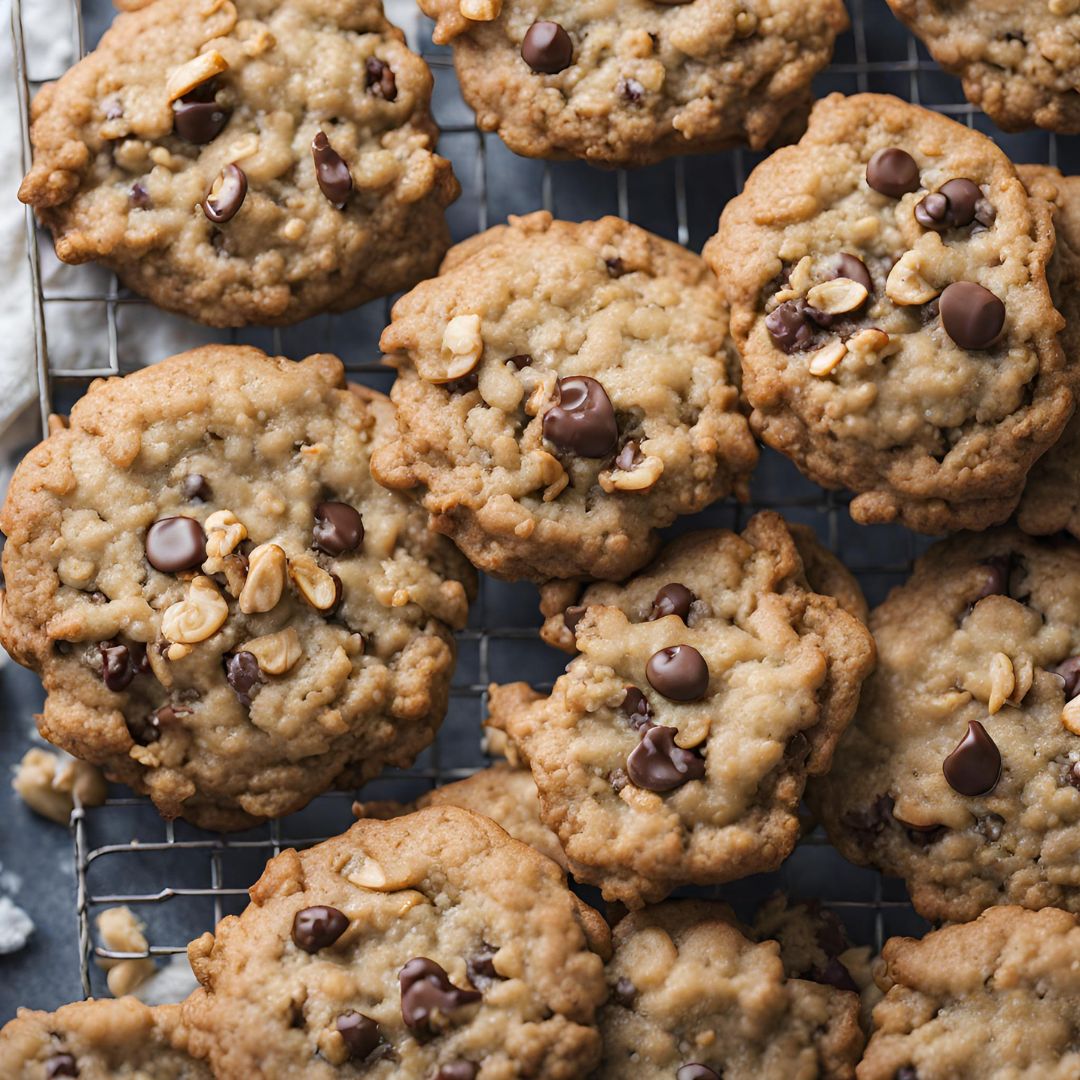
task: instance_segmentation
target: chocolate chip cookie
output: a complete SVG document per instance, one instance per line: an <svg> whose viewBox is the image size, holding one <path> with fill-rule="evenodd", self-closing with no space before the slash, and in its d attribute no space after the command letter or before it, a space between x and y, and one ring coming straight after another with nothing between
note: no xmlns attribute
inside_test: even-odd
<svg viewBox="0 0 1080 1080"><path fill-rule="evenodd" d="M1080 133L1080 7L1071 0L1035 0L1021 3L1014 0L887 0L894 13L922 40L938 63L948 71L962 78L965 96L1005 130L1018 130L1034 126L1064 133Z"/></svg>
<svg viewBox="0 0 1080 1080"><path fill-rule="evenodd" d="M416 489L436 529L451 536L476 566L502 577L538 580L579 576L618 580L644 564L656 548L656 530L732 492L743 496L758 452L738 403L736 360L727 335L727 315L708 269L698 256L614 217L573 225L540 211L473 237L451 250L437 279L423 283L396 304L380 345L399 374L392 391L401 430L399 438L374 454L371 467L377 480L393 489Z"/></svg>
<svg viewBox="0 0 1080 1080"><path fill-rule="evenodd" d="M622 586L602 585L587 593L584 610L569 613L579 652L546 699L521 683L492 688L489 724L506 732L531 767L539 791L542 819L559 837L575 878L601 886L606 898L637 907L662 898L678 885L719 883L776 867L792 851L799 834L797 810L807 776L827 770L835 743L854 712L861 683L873 664L873 643L865 627L832 597L811 592L795 542L780 516L767 511L754 517L742 535L721 531L690 534L673 542L650 569Z"/></svg>
<svg viewBox="0 0 1080 1080"><path fill-rule="evenodd" d="M777 942L754 943L741 933L725 906L705 901L670 901L624 917L614 929L614 956L607 969L609 999L600 1016L606 1055L597 1080L673 1080L789 1080L794 1077L852 1080L864 1039L858 1023L858 995L785 975Z"/></svg>
<svg viewBox="0 0 1080 1080"><path fill-rule="evenodd" d="M1075 916L1053 908L1035 912L1012 907L990 909L974 922L937 930L921 940L895 937L885 944L878 980L886 995L874 1010L874 1032L858 1070L859 1080L1004 1080L1022 1077L1043 1080L1068 1080L1080 1074L1080 927Z"/></svg>
<svg viewBox="0 0 1080 1080"><path fill-rule="evenodd" d="M289 849L271 861L251 892L252 903L240 917L229 917L189 947L189 958L202 985L182 1007L194 1050L208 1055L218 1080L247 1080L250 1076L363 1077L375 1080L466 1080L526 1076L546 1080L579 1080L600 1062L601 1046L595 1015L606 995L602 961L589 944L607 952L607 925L571 895L557 866L483 817L446 805L390 821L360 820L346 834L302 852Z"/></svg>
<svg viewBox="0 0 1080 1080"><path fill-rule="evenodd" d="M796 138L805 124L812 79L831 59L835 37L849 26L842 0L631 0L591 7L564 0L421 0L420 7L436 20L435 42L453 44L459 83L483 130L496 131L513 151L532 157L576 157L602 165L642 165L674 154L714 150L745 142L759 149L781 134Z"/></svg>
<svg viewBox="0 0 1080 1080"><path fill-rule="evenodd" d="M166 817L182 816L205 827L231 829L293 811L333 784L356 784L389 764L406 765L431 741L445 711L454 654L450 628L463 626L475 575L451 544L430 532L418 507L372 482L367 459L394 426L391 403L371 390L346 391L340 360L324 354L296 363L245 347L208 346L124 377L95 383L64 424L26 457L14 475L0 522L8 541L3 554L7 590L0 616L0 641L17 660L41 674L48 696L38 727L47 739L151 797Z"/></svg>
<svg viewBox="0 0 1080 1080"><path fill-rule="evenodd" d="M1075 698L1080 682L1080 546L1070 538L1039 542L1012 528L956 537L935 546L916 563L913 576L872 613L870 624L878 646L878 668L865 685L857 717L838 745L830 774L812 782L807 793L835 845L849 859L906 879L916 909L930 920L969 921L990 905L1056 906L1080 913L1080 699Z"/></svg>
<svg viewBox="0 0 1080 1080"><path fill-rule="evenodd" d="M151 1009L131 996L115 1000L95 1000L65 1005L52 1014L24 1009L0 1031L0 1074L7 1080L58 1080L77 1077L81 1080L211 1080L213 1074L205 1063L189 1055L183 1048L178 1023L179 1006L162 1006Z"/></svg>
<svg viewBox="0 0 1080 1080"><path fill-rule="evenodd" d="M379 0L331 0L315 5L296 0L159 1L119 16L94 51L33 100L33 165L18 194L53 232L58 257L68 263L98 260L116 272L126 286L170 310L215 326L292 323L326 310L339 311L410 286L434 271L450 240L443 212L459 191L448 162L433 153L438 132L428 112L433 79L425 63L407 49L402 33L385 19Z"/></svg>
<svg viewBox="0 0 1080 1080"><path fill-rule="evenodd" d="M1012 164L990 139L947 118L885 95L832 96L817 104L802 142L777 152L754 170L743 194L728 204L705 254L731 301L733 334L742 356L744 385L755 431L823 486L852 488L851 514L863 524L896 520L924 532L986 527L1007 517L1018 503L1028 469L1059 436L1071 412L1080 368L1056 340L1064 322L1053 305L1044 273L1055 243L1047 202L1027 192Z"/></svg>

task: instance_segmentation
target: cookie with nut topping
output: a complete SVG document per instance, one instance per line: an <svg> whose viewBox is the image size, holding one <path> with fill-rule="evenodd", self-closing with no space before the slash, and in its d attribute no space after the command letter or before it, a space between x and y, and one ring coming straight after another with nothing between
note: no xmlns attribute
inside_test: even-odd
<svg viewBox="0 0 1080 1080"><path fill-rule="evenodd" d="M273 859L250 892L252 904L189 946L189 959L202 986L182 1006L194 1051L207 1054L218 1080L243 1080L254 1075L324 1078L360 1075L378 1080L481 1080L486 1077L534 1077L538 1080L577 1080L599 1064L601 1048L596 1015L606 995L602 957L609 954L610 936L603 919L571 894L558 867L483 817L456 807L433 807L393 821L361 820L340 836L301 852L290 849Z"/></svg>
<svg viewBox="0 0 1080 1080"><path fill-rule="evenodd" d="M127 287L169 310L215 326L293 323L321 312L340 311L408 287L434 272L450 241L443 211L459 191L448 162L433 152L438 133L429 113L432 77L424 61L408 50L402 33L385 19L379 0L332 0L315 6L296 0L212 0L206 3L158 0L118 16L96 50L36 96L32 110L33 165L18 194L53 233L58 257L69 263L97 260L116 272Z"/></svg>
<svg viewBox="0 0 1080 1080"><path fill-rule="evenodd" d="M546 698L521 683L492 688L488 724L505 732L533 771L544 823L558 835L574 877L601 887L605 897L635 908L661 899L681 884L716 884L777 867L796 845L800 830L797 811L807 777L827 771L836 741L854 714L862 682L873 664L874 646L866 627L833 597L812 591L794 538L778 514L756 514L742 535L721 531L688 534L669 545L650 568L622 585L595 584L565 617L579 651Z"/></svg>
<svg viewBox="0 0 1080 1080"><path fill-rule="evenodd" d="M475 574L449 542L431 532L416 505L374 483L367 468L370 454L393 430L390 401L370 390L346 389L340 360L324 354L296 363L245 347L207 346L121 378L99 381L16 470L2 514L6 594L0 614L0 640L16 659L40 673L48 695L38 726L47 739L149 796L166 817L182 816L204 827L232 829L290 812L333 785L357 783L391 764L405 766L431 741L446 709L454 652L451 630L464 624Z"/></svg>
<svg viewBox="0 0 1080 1080"><path fill-rule="evenodd" d="M558 158L575 157L606 166L639 166L676 154L707 151L747 143L757 150L782 137L796 137L805 125L812 78L830 62L836 36L849 26L842 0L626 0L594 9L564 0L421 0L420 8L437 21L434 37L439 44L452 43L459 83L481 129L496 131L513 151L531 157Z"/></svg>
<svg viewBox="0 0 1080 1080"><path fill-rule="evenodd" d="M802 142L777 152L754 170L743 194L728 204L705 253L732 305L732 331L743 360L743 385L756 433L819 484L855 491L850 513L861 523L896 521L925 532L984 528L1007 517L1017 505L1028 470L1060 435L1073 407L1080 364L1063 352L1057 336L1063 325L1045 279L1055 240L1047 201L1028 193L1012 164L989 138L937 114L883 95L832 96L817 104Z"/></svg>
<svg viewBox="0 0 1080 1080"><path fill-rule="evenodd" d="M916 563L912 577L871 614L870 623L878 648L878 668L866 683L856 718L839 743L829 775L811 782L807 795L836 847L851 860L905 879L917 910L929 920L965 921L994 905L1054 906L1080 913L1080 669L1080 544L1069 537L1038 541L1012 528L954 537L935 546Z"/></svg>
<svg viewBox="0 0 1080 1080"><path fill-rule="evenodd" d="M452 537L475 565L498 576L537 580L580 576L618 580L641 566L656 549L658 528L731 493L744 497L758 451L739 407L734 355L727 333L727 314L700 257L614 217L574 225L540 211L473 237L451 250L439 276L398 300L380 344L398 375L391 395L398 409L400 436L372 456L375 479L395 489L415 489L435 528Z"/></svg>

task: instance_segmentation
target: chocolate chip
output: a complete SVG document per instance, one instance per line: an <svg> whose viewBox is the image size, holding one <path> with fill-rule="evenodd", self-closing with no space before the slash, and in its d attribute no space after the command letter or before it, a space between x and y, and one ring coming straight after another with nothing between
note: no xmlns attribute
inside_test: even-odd
<svg viewBox="0 0 1080 1080"><path fill-rule="evenodd" d="M368 57L365 67L366 88L374 96L390 102L396 101L397 96L396 79L393 71L388 64L374 57Z"/></svg>
<svg viewBox="0 0 1080 1080"><path fill-rule="evenodd" d="M575 633L578 625L588 608L583 605L571 605L564 610L563 621L565 626L571 633Z"/></svg>
<svg viewBox="0 0 1080 1080"><path fill-rule="evenodd" d="M789 740L785 747L784 755L787 759L800 762L805 760L808 756L810 751L810 745L809 740L803 732L797 732Z"/></svg>
<svg viewBox="0 0 1080 1080"><path fill-rule="evenodd" d="M1012 555L992 556L981 565L988 571L986 581L980 591L972 600L971 607L988 596L997 595L1009 596L1009 583L1014 559Z"/></svg>
<svg viewBox="0 0 1080 1080"><path fill-rule="evenodd" d="M442 384L444 389L448 392L456 395L469 393L474 391L478 388L479 376L477 372L472 372L459 379Z"/></svg>
<svg viewBox="0 0 1080 1080"><path fill-rule="evenodd" d="M411 1029L423 1029L429 1027L435 1013L448 1014L465 1006L480 1001L483 995L478 991L463 989L453 986L445 970L434 961L423 957L416 957L407 962L399 974L401 993L401 1010L404 1023Z"/></svg>
<svg viewBox="0 0 1080 1080"><path fill-rule="evenodd" d="M1080 654L1068 658L1051 670L1055 674L1061 676L1064 681L1064 693L1066 701L1072 700L1080 688Z"/></svg>
<svg viewBox="0 0 1080 1080"><path fill-rule="evenodd" d="M319 131L314 138L311 147L315 168L316 178L320 189L329 202L338 209L343 208L353 188L353 182L349 168L342 157L331 146L325 132Z"/></svg>
<svg viewBox="0 0 1080 1080"><path fill-rule="evenodd" d="M111 640L99 643L99 648L102 666L101 677L106 687L112 692L121 692L132 682L136 674L144 673L148 668L145 652L145 646L140 643L128 645Z"/></svg>
<svg viewBox="0 0 1080 1080"><path fill-rule="evenodd" d="M58 1077L78 1077L80 1073L75 1057L68 1053L57 1053L45 1061L45 1075L48 1080Z"/></svg>
<svg viewBox="0 0 1080 1080"><path fill-rule="evenodd" d="M133 742L141 746L147 746L160 739L161 729L161 719L159 715L160 709L148 714L126 718L126 726Z"/></svg>
<svg viewBox="0 0 1080 1080"><path fill-rule="evenodd" d="M184 497L190 501L207 502L212 498L212 489L206 477L201 474L193 473L185 476L181 489Z"/></svg>
<svg viewBox="0 0 1080 1080"><path fill-rule="evenodd" d="M707 1066L699 1063L688 1063L681 1066L676 1073L676 1080L721 1080L720 1074Z"/></svg>
<svg viewBox="0 0 1080 1080"><path fill-rule="evenodd" d="M590 458L604 457L613 451L618 441L618 429L613 406L602 385L596 380L586 376L572 376L558 380L557 389L557 402L543 416L543 436L561 450Z"/></svg>
<svg viewBox="0 0 1080 1080"><path fill-rule="evenodd" d="M560 72L571 65L573 57L573 43L568 33L557 22L541 20L533 23L525 35L521 49L521 56L531 70L538 73L553 74Z"/></svg>
<svg viewBox="0 0 1080 1080"><path fill-rule="evenodd" d="M872 278L864 262L856 256L846 253L840 253L837 259L837 271L834 277L843 277L863 285L869 294L873 292L873 283Z"/></svg>
<svg viewBox="0 0 1080 1080"><path fill-rule="evenodd" d="M815 968L808 974L811 981L830 986L840 990L859 992L858 986L848 970L840 960L835 957L830 957L823 968Z"/></svg>
<svg viewBox="0 0 1080 1080"><path fill-rule="evenodd" d="M174 516L157 520L148 528L145 540L145 551L147 559L154 568L165 573L174 573L197 568L206 559L206 538L202 526L192 517Z"/></svg>
<svg viewBox="0 0 1080 1080"><path fill-rule="evenodd" d="M484 990L496 980L500 978L494 966L493 959L499 950L483 941L480 951L466 959L466 970L470 981L476 989Z"/></svg>
<svg viewBox="0 0 1080 1080"><path fill-rule="evenodd" d="M653 603L649 621L653 621L672 615L677 615L683 622L687 622L692 603L696 598L693 592L680 583L671 583L661 588L657 593Z"/></svg>
<svg viewBox="0 0 1080 1080"><path fill-rule="evenodd" d="M939 297L939 311L943 327L951 339L962 348L970 350L979 350L991 347L1001 334L1005 320L1005 306L999 298L982 286L976 283L963 281L949 284Z"/></svg>
<svg viewBox="0 0 1080 1080"><path fill-rule="evenodd" d="M672 790L691 780L701 780L705 773L705 763L703 758L695 752L678 747L675 742L678 729L657 725L644 729L640 742L627 758L626 769L629 778L637 787L652 791L660 792Z"/></svg>
<svg viewBox="0 0 1080 1080"><path fill-rule="evenodd" d="M766 328L775 344L787 354L810 346L813 336L813 327L807 312L808 306L803 299L785 301L767 315L765 321Z"/></svg>
<svg viewBox="0 0 1080 1080"><path fill-rule="evenodd" d="M630 439L615 457L615 466L622 471L631 471L644 460L637 442Z"/></svg>
<svg viewBox="0 0 1080 1080"><path fill-rule="evenodd" d="M250 707L254 691L263 680L255 655L245 650L237 653L226 655L225 664L227 681L236 694L238 699L243 706Z"/></svg>
<svg viewBox="0 0 1080 1080"><path fill-rule="evenodd" d="M456 1061L442 1065L432 1080L474 1080L478 1071L477 1066L471 1062L463 1061Z"/></svg>
<svg viewBox="0 0 1080 1080"><path fill-rule="evenodd" d="M517 370L521 370L525 367L529 366L533 361L533 357L528 354L517 354L508 358L507 362Z"/></svg>
<svg viewBox="0 0 1080 1080"><path fill-rule="evenodd" d="M866 178L869 186L880 193L895 198L900 198L903 194L917 190L920 184L919 171L917 164L910 154L900 148L892 147L880 150L872 156L866 170Z"/></svg>
<svg viewBox="0 0 1080 1080"><path fill-rule="evenodd" d="M1066 762L1062 765L1061 778L1061 784L1068 784L1076 789L1080 790L1080 761Z"/></svg>
<svg viewBox="0 0 1080 1080"><path fill-rule="evenodd" d="M219 105L213 97L214 89L211 83L206 83L173 103L174 117L174 130L178 136L193 144L202 145L209 143L224 129L230 117L230 111Z"/></svg>
<svg viewBox="0 0 1080 1080"><path fill-rule="evenodd" d="M705 695L709 684L709 671L705 660L697 650L689 645L676 645L660 650L652 655L647 663L646 670L647 677L653 688L671 700L683 702L696 701Z"/></svg>
<svg viewBox="0 0 1080 1080"><path fill-rule="evenodd" d="M642 84L636 79L627 77L619 80L616 89L621 98L631 104L638 105L643 101L645 94L645 90Z"/></svg>
<svg viewBox="0 0 1080 1080"><path fill-rule="evenodd" d="M999 781L1001 770L1001 755L993 740L978 721L969 721L967 734L943 762L943 773L950 786L960 794L971 797L985 795L993 791Z"/></svg>
<svg viewBox="0 0 1080 1080"><path fill-rule="evenodd" d="M204 198L202 205L206 217L213 222L219 224L227 222L233 218L240 209L246 197L248 184L246 174L234 162L225 166L218 179Z"/></svg>
<svg viewBox="0 0 1080 1080"><path fill-rule="evenodd" d="M892 819L892 809L895 801L888 794L877 797L869 807L846 810L841 817L843 824L855 832L863 834L867 837L881 833L885 827Z"/></svg>
<svg viewBox="0 0 1080 1080"><path fill-rule="evenodd" d="M149 209L152 205L152 200L146 188L142 183L137 181L132 186L129 193L129 203L133 208L140 209Z"/></svg>
<svg viewBox="0 0 1080 1080"><path fill-rule="evenodd" d="M613 256L605 259L605 264L610 276L616 278L621 277L626 271L625 264L621 257L617 256Z"/></svg>
<svg viewBox="0 0 1080 1080"><path fill-rule="evenodd" d="M632 686L627 686L625 690L625 696L619 707L621 712L626 716L629 722L635 729L640 728L650 722L651 712L650 707L647 699L639 688Z"/></svg>
<svg viewBox="0 0 1080 1080"><path fill-rule="evenodd" d="M1005 824L1004 818L995 813L990 813L978 821L978 830L984 837L992 842L999 840Z"/></svg>
<svg viewBox="0 0 1080 1080"><path fill-rule="evenodd" d="M296 946L309 954L313 954L332 945L342 936L349 926L349 919L344 913L334 907L318 905L302 909L296 912L292 926L292 939Z"/></svg>
<svg viewBox="0 0 1080 1080"><path fill-rule="evenodd" d="M338 1016L335 1025L344 1042L352 1060L361 1061L369 1056L380 1042L381 1036L378 1024L370 1018L356 1011L350 1010Z"/></svg>
<svg viewBox="0 0 1080 1080"><path fill-rule="evenodd" d="M983 198L981 189L969 179L958 178L947 181L937 192L928 195L916 205L914 213L919 225L939 232L951 227L966 227L975 221L977 206Z"/></svg>
<svg viewBox="0 0 1080 1080"><path fill-rule="evenodd" d="M949 208L948 199L941 193L930 193L917 204L914 211L914 215L919 224L926 228L937 230L943 230L949 227L950 223L947 219Z"/></svg>
<svg viewBox="0 0 1080 1080"><path fill-rule="evenodd" d="M364 539L364 527L360 513L353 507L345 503L328 500L317 505L314 510L315 524L313 528L313 546L331 556L338 556L357 549Z"/></svg>
<svg viewBox="0 0 1080 1080"><path fill-rule="evenodd" d="M624 976L618 978L613 991L613 995L616 1001L621 1005L627 1008L632 1007L637 997L637 989L631 980Z"/></svg>

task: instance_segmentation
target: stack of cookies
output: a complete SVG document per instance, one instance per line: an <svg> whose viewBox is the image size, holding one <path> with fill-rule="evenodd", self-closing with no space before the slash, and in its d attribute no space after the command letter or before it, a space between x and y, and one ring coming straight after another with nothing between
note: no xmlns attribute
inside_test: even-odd
<svg viewBox="0 0 1080 1080"><path fill-rule="evenodd" d="M431 75L374 1L226 0L198 6L158 0L119 18L100 46L34 103L34 166L21 188L69 262L96 258L160 306L221 326L287 323L413 286L395 305L379 345L396 378L389 398L346 381L342 362L324 353L296 362L243 346L210 345L94 386L17 468L0 520L6 538L0 643L45 683L42 736L150 798L164 817L222 831L248 828L412 762L434 739L447 709L456 646L481 572L537 585L544 642L570 657L546 693L520 682L490 687L485 739L496 764L407 804L364 801L341 836L270 860L245 909L188 946L199 989L180 1005L150 1008L128 998L23 1013L0 1034L0 1076L20 1077L689 1080L1080 1076L1080 425L1071 421L1080 384L1080 187L1047 166L1017 166L986 136L929 111L883 95L830 96L809 109L809 86L847 22L840 2L423 0L479 120L520 153L619 164L805 135L767 157L724 211L702 257L615 217L572 224L539 210L450 246L443 211L458 191L429 114ZM737 529L661 530L726 498L747 502L761 441L824 487L850 489L853 520L949 534L872 613L855 578L809 528L762 509ZM780 868L807 831L807 810L848 860L903 879L917 912L941 928L867 956L820 903L775 898L748 924L701 890ZM1072 124L1072 90L1042 64L1025 103L995 45L974 53L950 5L893 3L964 73L969 91L1012 123Z"/></svg>

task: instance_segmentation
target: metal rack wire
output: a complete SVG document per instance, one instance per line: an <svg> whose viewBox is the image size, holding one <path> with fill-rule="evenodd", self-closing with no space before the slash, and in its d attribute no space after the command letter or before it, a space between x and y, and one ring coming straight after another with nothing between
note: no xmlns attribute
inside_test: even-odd
<svg viewBox="0 0 1080 1080"><path fill-rule="evenodd" d="M93 956L119 958L129 955L94 946L92 917L104 907L128 903L148 923L152 957L172 954L242 904L265 859L287 846L309 844L343 829L351 819L349 796L336 792L319 798L304 812L244 834L222 837L161 820L145 799L120 796L95 809L77 809L73 817L80 977L84 993L103 992ZM543 208L573 219L613 212L696 247L710 234L723 201L738 191L757 156L742 150L700 159L679 159L636 173L596 173L574 163L547 164L514 158L495 137L478 132L457 93L449 53L430 45L430 24L422 19L417 38L436 77L435 112L443 133L442 152L452 158L465 193L450 215L457 238L482 230L509 212ZM409 797L432 785L459 778L486 764L479 733L488 682L522 678L548 684L563 661L538 641L535 595L530 588L484 579L469 629L459 635L460 657L447 720L436 742L410 771L390 773L367 787L368 797ZM27 212L29 268L34 284L35 343L42 428L95 378L125 372L124 311L146 302L124 291L114 278L106 285L48 286L43 269L49 242ZM921 542L901 528L863 529L849 521L843 496L821 491L775 454L765 452L748 506L721 505L693 522L740 528L754 510L769 506L810 524L859 576L872 602L904 577ZM838 42L836 59L816 89L894 92L993 133L988 121L964 101L954 80L943 75L893 19L883 0L849 0L853 29ZM752 904L780 886L798 895L816 895L843 917L855 941L879 948L887 935L919 930L902 885L847 865L815 832L779 872L725 887L722 895L737 906ZM376 361L378 331L388 318L389 300L345 316L319 317L296 330L232 331L225 340L249 342L285 355L301 356L317 347L342 354L349 373L384 389L390 378ZM102 362L83 368L48 350L48 326L72 307L98 311L105 342ZM23 155L29 163L28 102L38 83L31 79L21 2L12 0L12 24L23 127ZM1015 158L1059 163L1059 145L1054 136L1000 137ZM72 0L72 36L81 55L85 38L81 0Z"/></svg>

